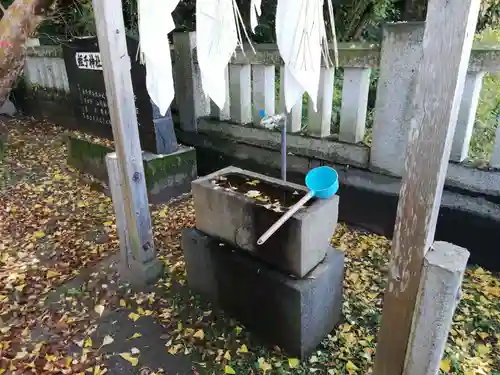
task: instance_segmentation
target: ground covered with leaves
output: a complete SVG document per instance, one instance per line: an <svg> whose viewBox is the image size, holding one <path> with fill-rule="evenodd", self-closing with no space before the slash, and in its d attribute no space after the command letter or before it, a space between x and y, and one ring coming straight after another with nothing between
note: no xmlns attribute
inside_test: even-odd
<svg viewBox="0 0 500 375"><path fill-rule="evenodd" d="M390 243L387 239L340 225L332 242L347 254L343 311L345 321L322 342L315 353L306 362L290 358L277 347L264 346L240 324L190 292L186 282L186 270L179 241L181 229L194 226L193 204L189 199L170 206L163 205L151 207L156 245L166 268L165 276L153 287L138 292L119 282L114 265L118 244L111 199L95 189L75 170L67 166L63 128L26 119L8 120L9 140L6 155L0 167L0 344L0 374L76 374L135 373L144 375L153 373L222 374L366 374L372 371ZM457 310L441 368L443 373L469 375L498 373L500 366L500 278L481 268L471 267L467 272L463 285L463 296ZM180 356L184 359L188 370L178 371L166 366ZM146 321L155 324L153 330L145 331L141 328ZM156 342L153 357L148 355L150 342Z"/></svg>

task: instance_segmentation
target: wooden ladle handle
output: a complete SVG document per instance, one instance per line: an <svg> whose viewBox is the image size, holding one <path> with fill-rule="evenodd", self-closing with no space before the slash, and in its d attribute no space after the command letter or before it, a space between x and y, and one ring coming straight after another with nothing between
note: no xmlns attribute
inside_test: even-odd
<svg viewBox="0 0 500 375"><path fill-rule="evenodd" d="M264 244L267 240L271 236L291 217L302 207L314 196L313 192L309 191L307 195L304 196L301 200L291 207L289 209L282 217L278 220L258 239L257 244L260 245Z"/></svg>

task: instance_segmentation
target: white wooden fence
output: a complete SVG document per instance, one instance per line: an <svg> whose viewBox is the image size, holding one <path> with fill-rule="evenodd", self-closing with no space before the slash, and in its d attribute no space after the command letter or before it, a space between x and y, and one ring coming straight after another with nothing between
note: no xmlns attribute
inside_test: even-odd
<svg viewBox="0 0 500 375"><path fill-rule="evenodd" d="M332 118L335 71L326 67L322 67L318 109L315 113L307 97L295 105L288 118L289 141L292 148L302 150L309 156L321 156L334 163L351 165L390 175L401 176L404 169L404 158L410 118L413 107L412 99L416 74L422 56L423 23L394 23L385 28L382 44L339 44L339 55L343 76L340 113L340 120ZM275 45L256 45L256 54L250 50L236 53L228 67L228 99L225 108L219 109L203 95L197 59L194 33L176 33L172 47L176 101L182 130L189 132L215 133L243 142L257 145L274 143L279 135L259 127L261 110L267 115L283 111L282 87L284 72L280 55ZM483 77L486 72L500 72L500 45L484 47L475 43L471 56L467 78L458 118L446 184L479 192L500 196L500 169L500 146L500 129L497 134L494 150L488 168L476 169L467 164L467 159ZM29 84L69 91L69 84L59 47L31 47L24 72ZM366 133L368 96L371 74L377 70L379 75L373 121L371 147L364 143ZM331 128L338 128L338 134L331 134Z"/></svg>

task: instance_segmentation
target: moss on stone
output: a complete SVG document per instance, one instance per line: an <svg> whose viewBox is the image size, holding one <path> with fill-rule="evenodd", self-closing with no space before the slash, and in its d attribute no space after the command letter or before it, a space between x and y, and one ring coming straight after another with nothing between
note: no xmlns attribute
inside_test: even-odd
<svg viewBox="0 0 500 375"><path fill-rule="evenodd" d="M193 167L196 163L196 153L194 149L160 157L144 161L144 167L146 180L148 187L152 186L157 183L177 173L182 172L190 173Z"/></svg>
<svg viewBox="0 0 500 375"><path fill-rule="evenodd" d="M191 176L196 165L196 150L187 148L185 149L180 149L179 152L169 155L156 156L144 159L144 169L146 182L148 189L154 188L156 184L161 183L170 177L179 174L185 173L187 176ZM68 147L68 163L83 172L88 173L101 180L107 180L106 159L106 155L114 151L112 148L67 134L66 136Z"/></svg>
<svg viewBox="0 0 500 375"><path fill-rule="evenodd" d="M0 136L0 161L3 160L5 154L6 148L6 137Z"/></svg>
<svg viewBox="0 0 500 375"><path fill-rule="evenodd" d="M71 101L70 93L56 88L48 88L37 85L33 85L28 87L27 86L26 94L28 99L37 100L37 99L55 101L61 102L62 101Z"/></svg>
<svg viewBox="0 0 500 375"><path fill-rule="evenodd" d="M108 147L70 136L68 136L69 146L69 158L73 158L81 160L86 159L101 159L105 162L105 156L109 153L113 152L114 150Z"/></svg>

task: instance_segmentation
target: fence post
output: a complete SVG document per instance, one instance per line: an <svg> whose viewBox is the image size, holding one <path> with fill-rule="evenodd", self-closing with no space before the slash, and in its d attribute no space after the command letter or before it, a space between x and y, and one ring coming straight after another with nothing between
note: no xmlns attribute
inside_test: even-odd
<svg viewBox="0 0 500 375"><path fill-rule="evenodd" d="M255 126L260 126L260 122L262 118L261 114L262 110L266 116L275 114L275 103L276 99L275 90L275 65L252 65L253 77L253 121Z"/></svg>
<svg viewBox="0 0 500 375"><path fill-rule="evenodd" d="M313 104L311 100L308 101L308 121L307 132L311 135L321 137L328 137L331 132L332 105L334 90L334 68L321 67L320 82L318 94L317 112L314 111Z"/></svg>
<svg viewBox="0 0 500 375"><path fill-rule="evenodd" d="M197 121L199 117L210 115L210 101L203 92L201 80L201 74L198 66L195 62L196 32L177 32L173 34L174 50L173 70L174 74L175 97L177 102L181 126L181 129L185 131L197 131Z"/></svg>
<svg viewBox="0 0 500 375"><path fill-rule="evenodd" d="M108 176L108 184L112 199L116 220L116 228L119 240L120 248L120 255L121 265L126 268L128 268L133 255L131 249L131 240L127 230L127 226L125 209L123 203L123 197L122 192L123 188L123 184L121 180L117 156L115 152L106 155L106 164Z"/></svg>
<svg viewBox="0 0 500 375"><path fill-rule="evenodd" d="M378 336L374 373L378 375L411 375L405 368L405 362L415 310L424 259L433 243L442 195L461 98L465 82L480 5L480 0L429 0L422 46L422 62L415 81L415 94L411 101L411 115L406 124L410 126L405 161L392 245L387 287L384 297L381 325Z"/></svg>
<svg viewBox="0 0 500 375"><path fill-rule="evenodd" d="M381 53L379 82L377 88L370 160L371 168L376 171L380 171L401 177L404 169L404 162L402 157L405 153L408 141L408 130L416 77L422 56L422 42L424 31L424 22L411 22L409 23L391 23L384 27Z"/></svg>
<svg viewBox="0 0 500 375"><path fill-rule="evenodd" d="M126 243L131 246L132 260L122 268L124 278L128 278L132 282L142 284L154 281L163 272L163 263L156 258L143 162L137 122L137 117L131 75L131 65L127 50L121 0L92 0L100 51L101 56L108 103L117 157L118 172L111 175L120 177L119 189L114 190L119 193L112 198L116 203L124 206L116 213L123 216L126 229Z"/></svg>
<svg viewBox="0 0 500 375"><path fill-rule="evenodd" d="M340 122L339 140L344 142L355 143L363 141L365 134L368 99L371 69L367 68L352 68L346 67L344 70L344 79L343 83Z"/></svg>
<svg viewBox="0 0 500 375"><path fill-rule="evenodd" d="M476 113L479 101L480 93L484 76L484 72L469 72L467 75L460 107L450 158L451 161L461 162L467 158L469 149L470 142L474 126Z"/></svg>
<svg viewBox="0 0 500 375"><path fill-rule="evenodd" d="M247 124L252 122L252 110L251 87L251 65L248 64L244 65L229 64L230 92L230 108L231 120L243 124Z"/></svg>
<svg viewBox="0 0 500 375"><path fill-rule="evenodd" d="M226 66L225 72L226 88L226 99L224 107L221 110L212 100L210 101L211 105L211 116L217 118L222 121L226 121L230 119L231 118L230 109L230 100L229 77L229 66Z"/></svg>
<svg viewBox="0 0 500 375"><path fill-rule="evenodd" d="M497 123L496 135L495 142L492 155L490 162L491 167L500 169L500 114L498 114L496 119Z"/></svg>
<svg viewBox="0 0 500 375"><path fill-rule="evenodd" d="M287 115L287 131L291 133L297 133L301 131L302 125L302 115L303 103L302 98L292 107L291 111ZM286 112L285 96L284 94L285 86L285 80L286 70L285 66L280 66L280 97L279 106L281 114Z"/></svg>
<svg viewBox="0 0 500 375"><path fill-rule="evenodd" d="M425 255L412 327L406 358L405 374L418 375L434 375L438 373L440 364L451 325L455 309L460 299L460 288L469 256L469 251L465 249L446 242L435 242L429 252Z"/></svg>

